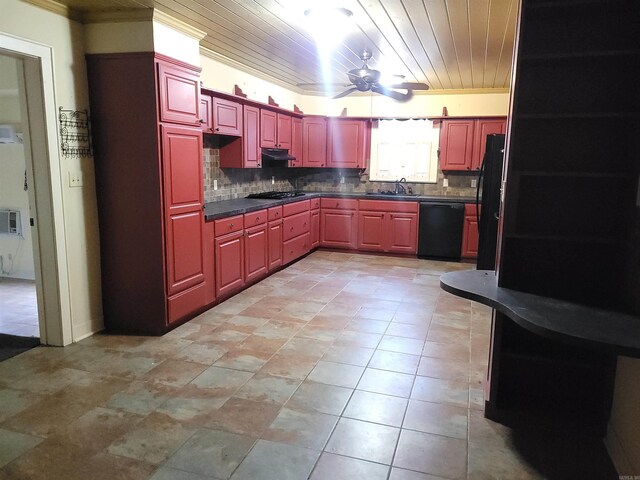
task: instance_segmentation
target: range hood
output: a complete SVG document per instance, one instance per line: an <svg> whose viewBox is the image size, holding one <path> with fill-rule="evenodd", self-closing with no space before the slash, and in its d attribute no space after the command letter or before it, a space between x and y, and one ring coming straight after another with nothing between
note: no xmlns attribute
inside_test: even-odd
<svg viewBox="0 0 640 480"><path fill-rule="evenodd" d="M289 154L288 150L284 149L268 148L262 148L262 166L288 166L288 160L296 160L296 157Z"/></svg>

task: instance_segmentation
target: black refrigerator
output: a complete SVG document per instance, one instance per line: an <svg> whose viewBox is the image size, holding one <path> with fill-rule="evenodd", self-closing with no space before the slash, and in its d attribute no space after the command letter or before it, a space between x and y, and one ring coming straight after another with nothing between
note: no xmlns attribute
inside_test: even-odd
<svg viewBox="0 0 640 480"><path fill-rule="evenodd" d="M500 208L500 194L504 156L505 134L491 134L487 136L485 153L480 172L480 178L478 184L478 194L475 201L481 205L478 219L479 231L477 270L495 270L499 212ZM482 198L480 204L479 197L480 187L482 191Z"/></svg>

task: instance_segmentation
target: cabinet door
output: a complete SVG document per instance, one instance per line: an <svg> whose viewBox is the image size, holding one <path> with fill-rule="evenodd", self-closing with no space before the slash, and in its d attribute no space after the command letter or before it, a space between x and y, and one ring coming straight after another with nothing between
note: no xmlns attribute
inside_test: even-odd
<svg viewBox="0 0 640 480"><path fill-rule="evenodd" d="M303 120L303 144L302 165L305 167L325 167L327 160L327 130L326 119L323 117L305 117Z"/></svg>
<svg viewBox="0 0 640 480"><path fill-rule="evenodd" d="M384 251L385 247L385 243L384 238L386 234L385 223L385 213L374 211L360 211L358 215L358 249L376 251Z"/></svg>
<svg viewBox="0 0 640 480"><path fill-rule="evenodd" d="M283 240L282 219L274 222L270 222L268 228L268 270L271 271L282 265Z"/></svg>
<svg viewBox="0 0 640 480"><path fill-rule="evenodd" d="M215 238L215 261L216 283L216 293L218 298L226 296L240 289L244 284L244 235L243 231L233 233Z"/></svg>
<svg viewBox="0 0 640 480"><path fill-rule="evenodd" d="M260 146L263 148L276 148L277 142L277 113L270 110L260 109Z"/></svg>
<svg viewBox="0 0 640 480"><path fill-rule="evenodd" d="M288 150L291 149L292 143L292 117L289 115L278 113L277 116L277 147Z"/></svg>
<svg viewBox="0 0 640 480"><path fill-rule="evenodd" d="M340 248L355 249L357 245L357 218L354 210L323 210L321 212L320 244L324 246Z"/></svg>
<svg viewBox="0 0 640 480"><path fill-rule="evenodd" d="M493 119L476 119L473 141L473 153L471 167L472 170L479 170L482 164L482 163L486 149L486 143L487 135L504 133L506 129L506 118L495 118Z"/></svg>
<svg viewBox="0 0 640 480"><path fill-rule="evenodd" d="M162 62L158 62L158 69L159 101L160 105L159 112L161 122L167 122L194 125L200 125L200 92L199 77L198 73L183 67Z"/></svg>
<svg viewBox="0 0 640 480"><path fill-rule="evenodd" d="M365 143L368 136L365 132L367 126L367 122L363 120L351 120L333 119L328 121L328 166L334 168L364 168L367 149Z"/></svg>
<svg viewBox="0 0 640 480"><path fill-rule="evenodd" d="M260 167L261 163L260 132L260 109L255 107L244 105L243 145L243 168L255 168Z"/></svg>
<svg viewBox="0 0 640 480"><path fill-rule="evenodd" d="M202 131L205 133L212 133L213 129L212 116L212 96L202 94L200 98L200 120Z"/></svg>
<svg viewBox="0 0 640 480"><path fill-rule="evenodd" d="M440 163L442 171L463 170L471 170L473 147L473 138L475 122L472 118L467 120L443 120L441 127L439 148L440 150Z"/></svg>
<svg viewBox="0 0 640 480"><path fill-rule="evenodd" d="M215 245L214 222L205 222L204 227L204 269L206 296L206 305L212 304L215 300L215 264L214 260L215 256Z"/></svg>
<svg viewBox="0 0 640 480"><path fill-rule="evenodd" d="M311 211L310 230L310 248L315 248L319 246L320 242L320 210L316 209Z"/></svg>
<svg viewBox="0 0 640 480"><path fill-rule="evenodd" d="M292 138L290 152L296 159L289 162L289 167L302 167L303 165L302 159L303 153L303 123L302 119L298 118L292 118L291 130L291 134Z"/></svg>
<svg viewBox="0 0 640 480"><path fill-rule="evenodd" d="M212 105L212 110L213 132L217 134L236 136L241 136L243 131L242 124L243 111L241 104L234 102L214 97Z"/></svg>
<svg viewBox="0 0 640 480"><path fill-rule="evenodd" d="M388 235L388 242L386 250L390 252L417 254L417 233L418 215L414 213L387 213L388 217L387 229Z"/></svg>
<svg viewBox="0 0 640 480"><path fill-rule="evenodd" d="M478 252L478 247L479 233L477 220L477 216L465 216L463 230L462 249L461 256L464 258L477 258Z"/></svg>
<svg viewBox="0 0 640 480"><path fill-rule="evenodd" d="M167 293L171 295L204 281L203 230L204 219L202 209L203 200L202 151L202 133L198 127L183 127L162 125L162 157L163 169L166 241Z"/></svg>
<svg viewBox="0 0 640 480"><path fill-rule="evenodd" d="M266 276L268 268L268 228L266 224L259 226L245 231L245 243L244 247L245 255L245 282L252 282L262 277Z"/></svg>

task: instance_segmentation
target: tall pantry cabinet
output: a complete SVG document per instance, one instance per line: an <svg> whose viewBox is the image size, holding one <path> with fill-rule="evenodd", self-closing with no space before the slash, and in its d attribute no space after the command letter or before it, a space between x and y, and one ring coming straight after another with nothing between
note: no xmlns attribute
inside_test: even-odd
<svg viewBox="0 0 640 480"><path fill-rule="evenodd" d="M201 310L212 301L213 281L206 268L204 247L209 241L204 232L203 202L202 143L199 109L200 100L199 69L155 53L87 55L87 62L94 141L100 232L103 304L105 325L109 330L148 334L161 334Z"/></svg>

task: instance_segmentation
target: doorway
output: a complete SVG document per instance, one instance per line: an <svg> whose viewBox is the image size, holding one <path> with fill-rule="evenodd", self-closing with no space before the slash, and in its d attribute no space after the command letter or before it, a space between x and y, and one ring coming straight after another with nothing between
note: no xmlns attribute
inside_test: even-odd
<svg viewBox="0 0 640 480"><path fill-rule="evenodd" d="M31 337L39 338L40 334L37 299L33 247L30 225L32 199L30 194L24 143L24 134L29 125L22 116L22 104L26 103L21 93L25 92L22 75L24 68L23 59L0 53L0 333L4 336ZM6 337L2 343L6 343Z"/></svg>
<svg viewBox="0 0 640 480"><path fill-rule="evenodd" d="M0 213L0 223L3 217L1 210L20 213L8 214L11 229L21 232L8 232L13 243L5 249L0 239L1 272L2 283L11 282L14 293L22 288L22 293L8 296L18 305L18 310L24 314L28 311L39 320L36 334L42 344L63 346L72 342L71 316L62 188L53 67L53 53L50 47L6 34L0 34L0 60L9 66L12 61L15 68L11 72L17 79L17 87L3 89L0 101L9 102L15 111L15 103L19 105L19 122L15 112L7 120L0 123L10 127L1 132L11 148L0 150L0 176L5 177L6 167L19 157L23 158L20 179L16 184L15 175L6 175L16 193L15 198L0 198ZM10 75L5 68L0 67L1 76ZM16 195L22 188L22 198ZM28 294L25 284L31 289Z"/></svg>

